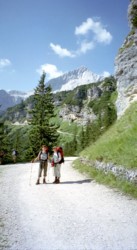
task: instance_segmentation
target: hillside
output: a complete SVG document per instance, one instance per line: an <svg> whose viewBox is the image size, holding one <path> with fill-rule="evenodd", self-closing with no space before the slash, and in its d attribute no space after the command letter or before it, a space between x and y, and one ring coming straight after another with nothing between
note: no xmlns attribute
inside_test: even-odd
<svg viewBox="0 0 137 250"><path fill-rule="evenodd" d="M122 165L128 168L136 168L137 170L137 113L136 115L137 109L137 102L135 102L128 108L123 116L115 122L115 124L110 127L97 141L93 143L81 153L81 155L93 160L100 159L103 161L108 162L113 162L118 165Z"/></svg>
<svg viewBox="0 0 137 250"><path fill-rule="evenodd" d="M126 111L123 116L119 119L102 135L93 143L92 143L80 153L80 160L75 163L76 167L82 171L86 172L95 179L100 182L122 190L122 192L127 193L137 198L137 191L136 187L137 183L137 112L137 102L134 102Z"/></svg>

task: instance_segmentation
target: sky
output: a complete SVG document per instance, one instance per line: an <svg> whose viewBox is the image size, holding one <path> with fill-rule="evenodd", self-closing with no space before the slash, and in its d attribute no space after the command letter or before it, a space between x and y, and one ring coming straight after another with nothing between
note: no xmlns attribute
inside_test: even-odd
<svg viewBox="0 0 137 250"><path fill-rule="evenodd" d="M87 68L95 74L104 75L113 75L115 71L115 59L119 50L130 30L128 21L127 12L130 0L44 0L0 0L0 89L9 90L17 90L27 92L33 90L38 84L43 70L46 74L46 81L83 66Z"/></svg>

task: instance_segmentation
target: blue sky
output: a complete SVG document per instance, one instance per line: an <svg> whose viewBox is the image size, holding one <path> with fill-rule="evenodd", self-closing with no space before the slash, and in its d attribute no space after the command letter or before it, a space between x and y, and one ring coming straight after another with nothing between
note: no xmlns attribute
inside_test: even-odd
<svg viewBox="0 0 137 250"><path fill-rule="evenodd" d="M99 74L114 74L114 61L119 49L129 32L129 27L127 15L127 11L130 0L124 0L50 0L0 0L0 89L13 90L29 91L35 88L38 84L42 71L45 70L46 74L46 81L67 72L78 68L82 66L86 67L94 73Z"/></svg>

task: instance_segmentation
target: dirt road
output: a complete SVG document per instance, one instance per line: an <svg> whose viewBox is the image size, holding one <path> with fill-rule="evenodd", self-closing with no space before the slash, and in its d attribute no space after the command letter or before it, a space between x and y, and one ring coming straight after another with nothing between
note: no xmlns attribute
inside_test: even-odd
<svg viewBox="0 0 137 250"><path fill-rule="evenodd" d="M73 158L66 158L65 164L62 167L62 171L61 184L52 184L54 178L51 167L48 171L47 184L35 185L38 169L38 163L19 164L0 166L0 249L3 250L88 250L137 250L137 200L132 199L96 183L87 177L79 173L71 167Z"/></svg>

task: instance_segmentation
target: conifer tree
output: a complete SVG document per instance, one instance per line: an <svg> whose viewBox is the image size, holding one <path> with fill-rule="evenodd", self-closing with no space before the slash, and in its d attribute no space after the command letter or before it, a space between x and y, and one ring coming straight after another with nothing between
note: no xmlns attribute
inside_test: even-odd
<svg viewBox="0 0 137 250"><path fill-rule="evenodd" d="M3 162L6 163L10 162L11 160L11 143L8 137L8 130L7 126L5 126L4 122L0 122L0 152L4 152Z"/></svg>
<svg viewBox="0 0 137 250"><path fill-rule="evenodd" d="M87 146L87 142L85 132L83 127L82 126L82 130L81 130L79 138L78 151L81 151Z"/></svg>
<svg viewBox="0 0 137 250"><path fill-rule="evenodd" d="M49 86L46 87L45 82L45 73L43 73L39 82L39 83L34 92L34 97L33 108L31 112L31 116L32 116L30 124L31 124L30 135L30 139L32 155L35 155L41 147L42 144L46 144L50 149L56 142L58 137L57 130L57 126L54 125L56 124L51 123L51 118L55 117L54 112L53 96L51 87Z"/></svg>

